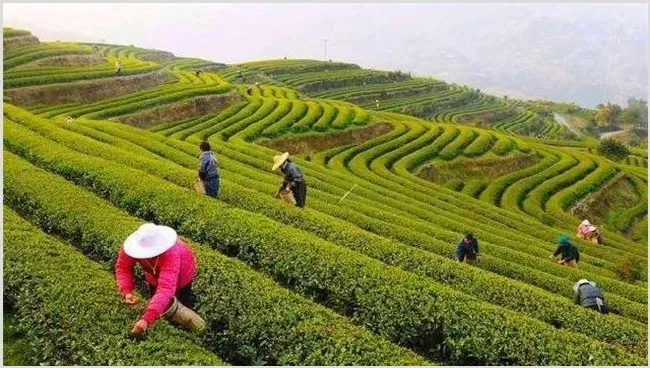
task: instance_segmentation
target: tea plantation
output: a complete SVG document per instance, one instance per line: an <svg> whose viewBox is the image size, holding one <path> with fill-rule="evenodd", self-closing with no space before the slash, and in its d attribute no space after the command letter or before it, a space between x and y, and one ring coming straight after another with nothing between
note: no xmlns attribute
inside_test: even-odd
<svg viewBox="0 0 650 368"><path fill-rule="evenodd" d="M27 31L5 28L3 81L4 267L4 305L19 336L25 364L72 365L647 365L647 152L635 148L626 160L615 162L598 154L595 141L574 136L547 114L554 104L491 96L474 89L405 73L373 70L342 62L287 59L228 65L130 46L65 42L41 42ZM130 337L129 328L144 306L131 310L121 301L112 272L119 245L144 221L172 226L190 243L199 261L194 287L207 329L202 334L189 334L159 320L142 339ZM289 150L309 183L306 209L299 209L273 198L282 177L269 169L278 151ZM209 140L220 166L221 192L216 200L194 191L200 141ZM574 304L572 285L582 277L596 282L603 290L611 312L606 316ZM582 252L578 268L563 267L549 258L561 233L567 233ZM473 266L454 261L455 245L470 230L478 237L483 257ZM601 246L574 237L583 213L595 214L606 240ZM635 264L636 277L621 277L624 264ZM584 108L575 114L594 113Z"/></svg>

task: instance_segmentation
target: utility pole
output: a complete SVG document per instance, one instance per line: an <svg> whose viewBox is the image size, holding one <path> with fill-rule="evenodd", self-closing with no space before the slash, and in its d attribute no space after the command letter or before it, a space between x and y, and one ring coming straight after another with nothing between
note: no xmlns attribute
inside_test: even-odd
<svg viewBox="0 0 650 368"><path fill-rule="evenodd" d="M328 39L326 38L324 38L324 54L325 60L328 60L327 53L327 45Z"/></svg>

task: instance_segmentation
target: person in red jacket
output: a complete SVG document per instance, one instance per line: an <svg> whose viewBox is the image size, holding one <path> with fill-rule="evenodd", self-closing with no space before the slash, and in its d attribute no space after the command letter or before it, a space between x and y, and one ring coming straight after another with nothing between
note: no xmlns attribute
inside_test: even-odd
<svg viewBox="0 0 650 368"><path fill-rule="evenodd" d="M163 317L189 330L200 330L205 326L200 316L190 309L194 307L195 297L192 288L192 283L196 270L196 260L191 248L177 237L176 231L169 227L146 223L141 226L126 239L118 254L115 270L117 284L126 304L133 306L139 301L133 292L134 286L134 275L133 270L136 264L141 265L152 296L143 314L135 324L131 332L135 335L143 334L159 317Z"/></svg>

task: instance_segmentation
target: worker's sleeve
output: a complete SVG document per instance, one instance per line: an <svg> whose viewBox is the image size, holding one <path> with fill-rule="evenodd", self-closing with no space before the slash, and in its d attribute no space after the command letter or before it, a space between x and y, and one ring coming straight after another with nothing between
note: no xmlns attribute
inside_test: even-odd
<svg viewBox="0 0 650 368"><path fill-rule="evenodd" d="M115 274L118 287L119 291L123 296L133 292L134 282L134 278L133 269L136 263L135 259L129 256L124 252L122 247L120 247L115 267Z"/></svg>
<svg viewBox="0 0 650 368"><path fill-rule="evenodd" d="M558 246L556 250L553 254L554 257L558 255L562 252L562 247L560 246Z"/></svg>
<svg viewBox="0 0 650 368"><path fill-rule="evenodd" d="M293 165L289 165L288 170L289 175L291 179L291 181L298 181L302 180L302 175L299 170L296 166L292 164Z"/></svg>
<svg viewBox="0 0 650 368"><path fill-rule="evenodd" d="M163 314L175 295L177 287L178 277L180 272L181 258L180 247L175 246L167 252L160 256L161 267L155 294L154 294L141 318L145 320L150 325Z"/></svg>
<svg viewBox="0 0 650 368"><path fill-rule="evenodd" d="M462 242L462 239L461 242L458 243L456 249L456 258L458 261L462 261L464 257L464 250Z"/></svg>
<svg viewBox="0 0 650 368"><path fill-rule="evenodd" d="M580 258L580 254L578 249L576 248L574 248L575 258L576 262L579 262Z"/></svg>
<svg viewBox="0 0 650 368"><path fill-rule="evenodd" d="M288 170L286 174L284 174L284 178L280 188L280 190L285 190L291 183L292 182L290 174Z"/></svg>
<svg viewBox="0 0 650 368"><path fill-rule="evenodd" d="M199 168L198 173L199 177L201 180L205 180L206 175L208 166L209 164L209 155L203 154L202 154L199 159Z"/></svg>

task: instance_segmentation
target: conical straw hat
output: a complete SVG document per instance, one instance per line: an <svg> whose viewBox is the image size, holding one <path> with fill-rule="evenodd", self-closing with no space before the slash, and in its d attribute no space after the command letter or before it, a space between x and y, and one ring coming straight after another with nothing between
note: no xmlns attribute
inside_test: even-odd
<svg viewBox="0 0 650 368"><path fill-rule="evenodd" d="M273 171L277 169L279 167L286 161L289 156L289 154L290 153L286 152L281 155L277 155L273 157L274 162L271 170Z"/></svg>

